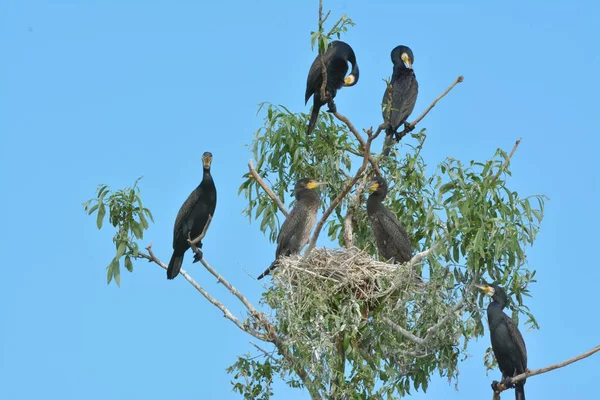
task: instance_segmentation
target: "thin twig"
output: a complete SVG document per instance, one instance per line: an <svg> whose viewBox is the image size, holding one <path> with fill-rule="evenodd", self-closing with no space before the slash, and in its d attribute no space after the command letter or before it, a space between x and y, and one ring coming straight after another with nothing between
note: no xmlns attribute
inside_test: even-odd
<svg viewBox="0 0 600 400"><path fill-rule="evenodd" d="M532 376L538 375L557 369L564 367L568 365L586 358L600 351L600 344L592 349L584 353L572 358L565 361L542 368L535 370L531 370L511 378L511 383L514 384ZM507 389L503 384L496 384L497 389L495 393L499 393Z"/></svg>
<svg viewBox="0 0 600 400"><path fill-rule="evenodd" d="M494 178L494 181L498 179L502 172L505 170L518 147L522 139L523 138L519 138L515 143L514 147L506 158L503 164L502 168L500 168Z"/></svg>
<svg viewBox="0 0 600 400"><path fill-rule="evenodd" d="M284 205L278 197L264 181L255 169L252 160L249 160L248 165L249 171L250 173L263 189L268 196L274 201L282 213L287 217L289 213L288 212Z"/></svg>
<svg viewBox="0 0 600 400"><path fill-rule="evenodd" d="M433 101L430 105L418 118L411 122L406 124L407 125L403 131L396 136L396 141L398 141L404 137L407 134L412 131L415 127L431 110L436 104L440 100L445 96L459 83L463 82L464 78L463 76L459 76L446 90Z"/></svg>

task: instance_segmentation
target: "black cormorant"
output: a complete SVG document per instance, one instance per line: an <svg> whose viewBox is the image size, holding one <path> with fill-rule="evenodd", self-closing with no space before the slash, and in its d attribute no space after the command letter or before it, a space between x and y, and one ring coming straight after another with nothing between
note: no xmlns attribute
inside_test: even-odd
<svg viewBox="0 0 600 400"><path fill-rule="evenodd" d="M304 178L297 181L295 185L294 194L296 200L296 204L284 222L277 238L277 247L275 255L275 261L256 279L261 279L277 267L277 261L279 257L299 254L301 250L307 243L316 220L320 200L319 195L314 189L324 184L308 178Z"/></svg>
<svg viewBox="0 0 600 400"><path fill-rule="evenodd" d="M167 279L173 279L179 274L185 253L190 247L188 242L188 238L193 240L201 234L208 220L209 215L214 216L216 204L217 196L215 185L210 170L213 155L209 152L205 152L202 157L203 165L203 178L200 184L188 197L181 207L177 215L174 226L173 241L173 254L169 263L167 271ZM203 257L195 253L194 262L198 261ZM200 249L203 243L199 242L196 246Z"/></svg>
<svg viewBox="0 0 600 400"><path fill-rule="evenodd" d="M329 94L329 99L328 103L330 112L335 112L336 108L333 100L336 96L337 90L344 86L353 86L359 81L359 68L357 64L355 54L351 46L344 42L340 41L332 41L329 45L324 55L324 61L327 71L327 79L326 90ZM321 87L323 82L322 65L319 55L312 64L308 75L305 96L305 105L311 96L313 96L313 105L311 117L307 130L308 136L312 132L315 126L321 106L326 103L321 97ZM350 74L346 78L345 76L348 70L348 62L352 63L352 69Z"/></svg>
<svg viewBox="0 0 600 400"><path fill-rule="evenodd" d="M380 255L387 260L393 259L394 263L405 263L411 259L411 246L410 239L405 229L399 222L397 217L382 203L386 196L388 188L387 183L382 177L376 176L369 184L368 189L371 193L367 201L367 212L371 229L375 238L377 248Z"/></svg>
<svg viewBox="0 0 600 400"><path fill-rule="evenodd" d="M386 138L384 144L383 154L387 156L391 148L399 127L404 124L414 109L418 93L418 83L414 72L412 68L414 61L414 57L412 51L409 47L401 45L393 49L391 53L391 57L393 65L393 74L390 83L386 89L382 100L384 121L389 123L386 129Z"/></svg>
<svg viewBox="0 0 600 400"><path fill-rule="evenodd" d="M527 368L527 353L525 343L519 330L512 319L502 311L506 305L507 301L507 296L504 290L500 286L494 285L493 286L487 285L482 286L476 285L476 287L483 291L486 295L491 296L493 301L488 305L487 312L492 348L500 370L503 376L503 382L507 387L511 387L508 380L515 376L526 372ZM515 383L515 400L525 400L524 386L525 380Z"/></svg>

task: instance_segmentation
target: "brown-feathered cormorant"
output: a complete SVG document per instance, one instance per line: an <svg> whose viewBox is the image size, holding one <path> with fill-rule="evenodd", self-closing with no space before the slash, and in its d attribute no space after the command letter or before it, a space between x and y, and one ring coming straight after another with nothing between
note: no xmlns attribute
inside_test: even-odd
<svg viewBox="0 0 600 400"><path fill-rule="evenodd" d="M344 42L340 41L332 41L329 45L324 55L324 62L327 72L327 79L326 90L329 94L329 99L328 104L330 112L335 112L336 108L333 100L336 96L337 90L344 86L353 86L359 81L359 68L357 64L355 54L351 46ZM307 130L307 134L311 133L315 126L321 106L326 103L321 97L321 87L323 82L322 65L319 55L312 64L308 75L305 96L305 105L311 96L313 96L313 106L310 120ZM345 76L348 70L348 62L352 63L352 69L350 74L346 78Z"/></svg>
<svg viewBox="0 0 600 400"><path fill-rule="evenodd" d="M502 311L506 305L507 301L507 296L504 290L500 286L494 285L485 285L483 286L475 285L487 295L492 297L492 302L488 305L487 312L492 348L500 370L503 376L503 383L508 387L512 386L508 380L515 376L526 372L527 368L527 353L525 343L519 330L512 319ZM524 386L525 380L515 383L515 400L525 400Z"/></svg>
<svg viewBox="0 0 600 400"><path fill-rule="evenodd" d="M386 130L386 138L384 144L383 154L388 156L399 127L404 124L414 109L418 93L418 83L414 72L412 68L414 62L414 58L411 48L401 45L393 49L391 53L391 57L393 65L393 74L390 83L386 89L382 100L383 116L384 122L388 123Z"/></svg>
<svg viewBox="0 0 600 400"><path fill-rule="evenodd" d="M207 222L209 215L214 216L216 204L217 196L215 185L210 170L213 155L209 152L205 152L202 157L203 165L203 178L200 184L188 197L181 207L177 215L174 226L173 241L173 254L168 265L167 274L167 279L173 279L179 274L185 253L190 247L188 242L188 238L193 240L201 234ZM195 254L194 258L194 262L198 261L202 258L202 254ZM199 242L196 246L200 249L203 243Z"/></svg>
<svg viewBox="0 0 600 400"><path fill-rule="evenodd" d="M275 255L275 261L256 279L261 279L277 267L278 257L299 254L301 250L307 243L316 220L320 200L319 195L314 189L324 184L308 178L304 178L297 181L295 185L294 194L296 200L296 204L284 222L277 238L277 247Z"/></svg>
<svg viewBox="0 0 600 400"><path fill-rule="evenodd" d="M371 229L375 238L377 248L380 255L387 260L393 259L393 263L405 263L411 259L411 246L410 239L405 229L399 222L397 218L383 203L388 191L387 182L381 176L377 176L368 184L368 189L371 193L367 201L367 212Z"/></svg>

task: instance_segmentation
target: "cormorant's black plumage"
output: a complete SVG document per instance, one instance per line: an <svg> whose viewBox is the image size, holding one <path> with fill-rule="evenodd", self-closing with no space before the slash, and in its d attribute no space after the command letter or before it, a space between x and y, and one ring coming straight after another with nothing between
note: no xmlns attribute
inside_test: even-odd
<svg viewBox="0 0 600 400"><path fill-rule="evenodd" d="M386 196L388 188L387 183L382 177L376 176L370 184L368 188L372 192L367 201L367 212L371 229L375 238L377 248L380 255L387 260L393 259L394 263L405 263L411 259L411 246L410 239L405 229L399 222L397 217L382 203Z"/></svg>
<svg viewBox="0 0 600 400"><path fill-rule="evenodd" d="M391 57L393 65L393 74L390 83L386 89L382 100L384 121L389 123L386 129L386 137L384 145L383 154L387 156L392 146L395 135L399 127L403 125L414 109L418 93L418 84L412 65L414 61L414 57L411 49L406 46L401 45L393 49L391 53Z"/></svg>
<svg viewBox="0 0 600 400"><path fill-rule="evenodd" d="M527 368L527 353L525 343L521 334L518 328L510 317L503 312L507 302L507 296L504 290L499 286L495 285L491 286L487 285L478 287L491 297L493 301L488 305L487 312L492 347L495 357L504 380L526 372ZM515 383L515 400L525 400L524 386L525 380Z"/></svg>
<svg viewBox="0 0 600 400"><path fill-rule="evenodd" d="M320 200L319 195L314 189L320 185L321 183L305 178L297 181L295 185L294 194L296 200L296 204L284 222L277 238L277 247L274 262L256 279L261 279L277 267L278 258L282 256L287 256L299 254L301 250L307 243L316 220Z"/></svg>
<svg viewBox="0 0 600 400"><path fill-rule="evenodd" d="M340 41L332 41L329 45L324 55L324 62L327 72L327 79L326 90L329 94L329 111L335 112L335 104L332 100L336 97L337 90L344 86L353 86L359 81L359 68L357 64L355 54L351 46L344 42ZM314 129L320 109L325 103L321 97L321 87L323 82L322 65L320 57L318 55L312 64L308 75L305 96L305 105L311 96L313 96L313 106L310 120L307 130L307 134L310 134ZM350 75L345 78L348 68L348 62L352 63L352 69Z"/></svg>
<svg viewBox="0 0 600 400"><path fill-rule="evenodd" d="M215 185L210 172L210 168L212 160L212 153L206 152L202 155L203 163L203 179L199 185L188 197L178 212L174 226L173 241L173 254L169 263L167 271L167 279L173 279L179 274L185 253L190 247L188 242L188 238L193 239L199 236L202 232L207 222L209 214L213 217L216 205L217 195ZM202 256L196 253L194 257L194 262L200 261ZM199 248L203 247L200 241L196 246Z"/></svg>

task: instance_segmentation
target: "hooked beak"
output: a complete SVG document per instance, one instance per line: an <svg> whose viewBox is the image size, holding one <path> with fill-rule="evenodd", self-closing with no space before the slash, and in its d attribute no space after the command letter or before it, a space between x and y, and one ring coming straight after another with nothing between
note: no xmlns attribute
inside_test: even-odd
<svg viewBox="0 0 600 400"><path fill-rule="evenodd" d="M408 69L412 69L412 64L409 57L407 53L403 53L401 58L405 65Z"/></svg>
<svg viewBox="0 0 600 400"><path fill-rule="evenodd" d="M306 188L313 189L320 186L327 185L327 183L325 182L309 181Z"/></svg>
<svg viewBox="0 0 600 400"><path fill-rule="evenodd" d="M378 182L377 181L373 181L369 183L368 190L371 193L377 190L379 187L380 186Z"/></svg>
<svg viewBox="0 0 600 400"><path fill-rule="evenodd" d="M203 163L204 168L208 169L211 165L213 157L211 153L207 152L205 152L202 157Z"/></svg>
<svg viewBox="0 0 600 400"><path fill-rule="evenodd" d="M344 86L350 86L354 85L356 81L356 77L352 74L349 74L344 80Z"/></svg>
<svg viewBox="0 0 600 400"><path fill-rule="evenodd" d="M495 291L493 287L489 285L474 285L475 287L484 292L485 295L490 296L490 297L494 295Z"/></svg>

